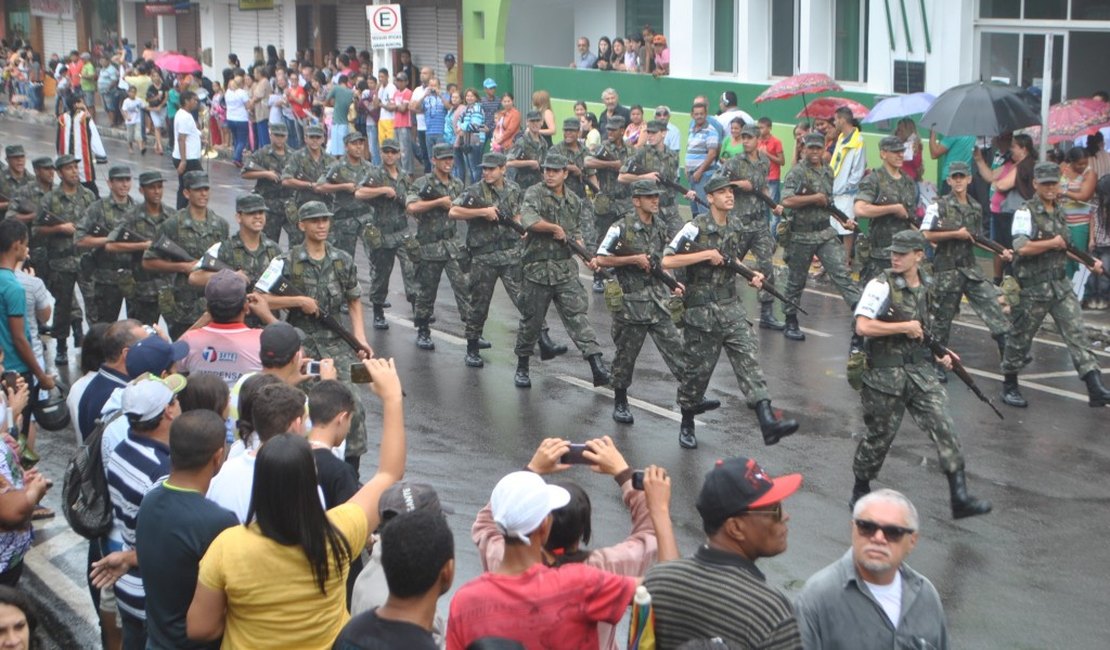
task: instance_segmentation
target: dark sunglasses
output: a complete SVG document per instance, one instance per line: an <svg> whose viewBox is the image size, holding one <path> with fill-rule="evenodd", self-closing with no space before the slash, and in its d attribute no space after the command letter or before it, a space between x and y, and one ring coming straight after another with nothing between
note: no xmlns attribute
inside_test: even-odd
<svg viewBox="0 0 1110 650"><path fill-rule="evenodd" d="M781 502L774 504L771 508L747 510L740 513L736 516L753 515L766 515L772 517L772 522L781 522L783 517L783 510Z"/></svg>
<svg viewBox="0 0 1110 650"><path fill-rule="evenodd" d="M873 537L877 531L881 530L885 539L892 543L899 543L905 535L914 534L915 530L899 526L891 525L881 525L871 521L862 519L855 519L854 523L860 535L869 539Z"/></svg>

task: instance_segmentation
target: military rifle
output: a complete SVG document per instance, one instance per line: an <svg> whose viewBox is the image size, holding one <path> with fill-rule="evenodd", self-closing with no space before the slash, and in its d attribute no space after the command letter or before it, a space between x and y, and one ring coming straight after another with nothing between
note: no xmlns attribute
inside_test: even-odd
<svg viewBox="0 0 1110 650"><path fill-rule="evenodd" d="M974 244L997 255L1002 256L1006 253L1007 249L1000 244L990 239L969 231L972 236ZM951 228L935 228L928 232L946 233L957 232L959 229Z"/></svg>
<svg viewBox="0 0 1110 650"><path fill-rule="evenodd" d="M690 189L685 187L678 182L666 180L660 175L656 182L664 188L680 194L684 196ZM640 175L654 173L645 169L638 164L634 163L628 168L628 173L635 175ZM695 203L709 209L707 202L696 196L693 200Z"/></svg>
<svg viewBox="0 0 1110 650"><path fill-rule="evenodd" d="M679 282L662 268L658 256L654 254L648 254L634 249L625 243L624 239L620 237L620 229L615 226L610 229L601 247L607 250L615 257L626 257L647 254L649 261L649 274L660 281L674 292L682 287Z"/></svg>
<svg viewBox="0 0 1110 650"><path fill-rule="evenodd" d="M749 281L754 279L756 272L732 256L725 254L717 249L722 256L724 267ZM787 299L768 279L764 278L761 289L782 302L793 307L802 313L808 315L807 311L798 304ZM693 253L710 250L695 243L688 235L682 233L675 252L683 254Z"/></svg>
<svg viewBox="0 0 1110 650"><path fill-rule="evenodd" d="M826 200L827 204L824 206L814 206L826 211L841 224L842 227L852 230L856 229L856 225L849 225L853 220L832 202L831 198L826 194ZM804 186L797 194L803 196L817 194Z"/></svg>
<svg viewBox="0 0 1110 650"><path fill-rule="evenodd" d="M288 278L284 274L284 262L279 258L274 258L255 284L255 289L262 292L277 296L295 297L305 295L295 289ZM372 349L358 341L349 330L318 305L317 312L314 317L322 326L336 334L356 353L363 351L372 356Z"/></svg>
<svg viewBox="0 0 1110 650"><path fill-rule="evenodd" d="M221 242L217 242L208 248L198 263L197 269L207 271L219 271L225 269L235 271L241 270L224 262L218 258Z"/></svg>
<svg viewBox="0 0 1110 650"><path fill-rule="evenodd" d="M1078 249L1070 241L1067 244L1066 252L1079 260L1083 264L1089 268L1093 269L1097 261L1094 257L1087 253Z"/></svg>

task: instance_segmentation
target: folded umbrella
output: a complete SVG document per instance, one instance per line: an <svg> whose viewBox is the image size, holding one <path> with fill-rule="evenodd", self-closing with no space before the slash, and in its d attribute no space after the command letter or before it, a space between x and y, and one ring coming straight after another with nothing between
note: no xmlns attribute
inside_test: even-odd
<svg viewBox="0 0 1110 650"><path fill-rule="evenodd" d="M875 104L866 117L862 121L866 123L871 123L897 119L926 112L936 100L936 96L929 93L920 92L904 95L898 95L884 99Z"/></svg>
<svg viewBox="0 0 1110 650"><path fill-rule="evenodd" d="M831 121L836 111L843 107L849 108L856 119L864 118L869 112L867 107L858 102L849 99L836 97L821 97L806 105L795 117L800 118L823 119Z"/></svg>
<svg viewBox="0 0 1110 650"><path fill-rule="evenodd" d="M1041 123L1040 117L1031 107L1025 90L1015 86L979 81L950 88L939 96L922 118L920 125L948 136L958 135L973 136L993 136Z"/></svg>

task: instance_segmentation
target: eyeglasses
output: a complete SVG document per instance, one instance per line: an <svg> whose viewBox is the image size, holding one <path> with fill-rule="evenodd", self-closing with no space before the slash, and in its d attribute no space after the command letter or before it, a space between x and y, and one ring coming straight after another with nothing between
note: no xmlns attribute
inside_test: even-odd
<svg viewBox="0 0 1110 650"><path fill-rule="evenodd" d="M881 530L885 539L892 543L899 543L905 535L915 533L914 529L893 525L881 525L869 520L859 519L855 519L854 523L860 535L869 539L873 537L877 531Z"/></svg>
<svg viewBox="0 0 1110 650"><path fill-rule="evenodd" d="M783 518L783 510L781 502L774 504L771 508L747 510L739 513L735 516L752 515L766 515L772 517L772 522L781 522Z"/></svg>

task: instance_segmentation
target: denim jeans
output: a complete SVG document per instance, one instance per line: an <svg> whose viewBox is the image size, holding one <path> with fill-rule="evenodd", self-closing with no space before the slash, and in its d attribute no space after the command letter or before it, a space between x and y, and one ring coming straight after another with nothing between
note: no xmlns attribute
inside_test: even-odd
<svg viewBox="0 0 1110 650"><path fill-rule="evenodd" d="M1104 273L1101 275L1096 275L1092 273L1088 282L1089 298L1098 298L1104 300L1110 299L1110 274ZM1104 246L1100 247L1096 246L1091 252L1094 257L1102 261L1104 269L1110 269L1110 246Z"/></svg>
<svg viewBox="0 0 1110 650"><path fill-rule="evenodd" d="M255 131L255 150L261 149L264 146L270 144L269 131L269 120L256 121L254 125Z"/></svg>
<svg viewBox="0 0 1110 650"><path fill-rule="evenodd" d="M699 181L695 182L692 176L693 170L687 170L687 175L691 188L701 200L706 201L705 186L716 170L715 166L704 171ZM707 211L706 209L695 202L691 202L691 215L696 216L701 213Z"/></svg>
<svg viewBox="0 0 1110 650"><path fill-rule="evenodd" d="M234 149L234 154L233 158L235 162L242 162L242 158L243 152L249 144L249 122L245 121L232 121L228 120L227 124L232 136Z"/></svg>
<svg viewBox="0 0 1110 650"><path fill-rule="evenodd" d="M431 173L431 156L430 158L431 149L427 144L427 134L426 130L421 130L417 129L416 134L416 138L417 146L415 151L417 159L423 166L425 174Z"/></svg>
<svg viewBox="0 0 1110 650"><path fill-rule="evenodd" d="M444 142L444 137L442 133L432 134L425 131L424 134L424 148L426 152L428 160L428 166L429 168L432 160L431 157L435 145Z"/></svg>
<svg viewBox="0 0 1110 650"><path fill-rule="evenodd" d="M381 153L377 125L375 122L366 122L366 130L367 140L372 164L376 166L381 166Z"/></svg>
<svg viewBox="0 0 1110 650"><path fill-rule="evenodd" d="M469 180L467 169L466 156L462 147L456 147L454 150L455 153L453 167L453 175L460 180L464 186L475 181Z"/></svg>
<svg viewBox="0 0 1110 650"><path fill-rule="evenodd" d="M128 614L121 609L119 616L122 623L123 650L146 650L147 642L146 621Z"/></svg>
<svg viewBox="0 0 1110 650"><path fill-rule="evenodd" d="M412 127L395 127L395 136L399 143L401 151L401 157L400 166L402 170L411 175L414 171Z"/></svg>
<svg viewBox="0 0 1110 650"><path fill-rule="evenodd" d="M284 117L283 120L287 127L288 135L287 145L292 149L300 149L303 145L303 136L300 125L294 118Z"/></svg>
<svg viewBox="0 0 1110 650"><path fill-rule="evenodd" d="M464 145L461 149L466 166L467 172L470 178L470 183L474 183L481 179L481 171L482 143L471 145Z"/></svg>
<svg viewBox="0 0 1110 650"><path fill-rule="evenodd" d="M771 198L778 204L781 199L781 184L779 180L768 180L768 187ZM770 233L773 239L777 241L777 224L781 221L781 217L775 216L768 207L767 212L770 225Z"/></svg>

